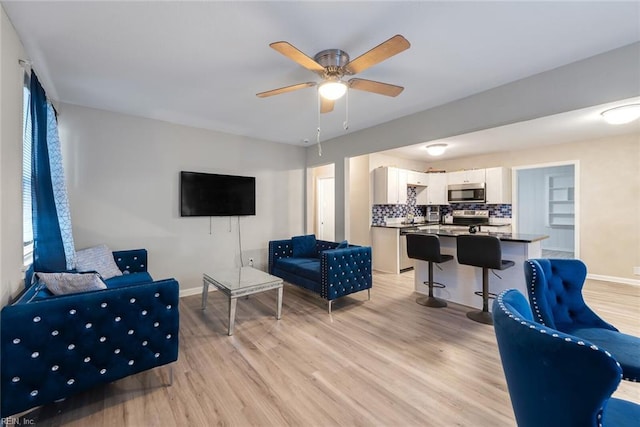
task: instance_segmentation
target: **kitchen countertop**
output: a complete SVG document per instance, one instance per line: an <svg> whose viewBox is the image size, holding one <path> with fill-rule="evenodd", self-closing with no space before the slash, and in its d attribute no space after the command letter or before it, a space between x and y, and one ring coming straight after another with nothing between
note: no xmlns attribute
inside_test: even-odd
<svg viewBox="0 0 640 427"><path fill-rule="evenodd" d="M430 225L428 224L391 224L389 225L373 225L373 227L393 228L402 229L403 233L435 234L441 237L455 237L459 235L471 235L466 229L443 229L437 224ZM520 242L528 243L540 241L550 237L546 235L542 235L518 233L494 231L480 231L472 234L479 235L488 235L498 237L501 241ZM490 227L494 229L500 228L500 225L483 226L484 227Z"/></svg>

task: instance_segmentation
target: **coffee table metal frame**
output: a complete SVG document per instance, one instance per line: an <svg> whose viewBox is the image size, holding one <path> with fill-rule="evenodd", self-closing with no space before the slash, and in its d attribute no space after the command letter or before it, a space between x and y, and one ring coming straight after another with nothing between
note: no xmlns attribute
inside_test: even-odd
<svg viewBox="0 0 640 427"><path fill-rule="evenodd" d="M262 292L273 289L277 289L277 298L276 319L281 319L282 311L283 283L283 279L269 274L251 267L241 267L210 274L204 273L203 278L202 305L202 310L206 310L209 285L213 286L219 290L228 298L229 316L228 336L233 335L235 320L237 300L240 297Z"/></svg>

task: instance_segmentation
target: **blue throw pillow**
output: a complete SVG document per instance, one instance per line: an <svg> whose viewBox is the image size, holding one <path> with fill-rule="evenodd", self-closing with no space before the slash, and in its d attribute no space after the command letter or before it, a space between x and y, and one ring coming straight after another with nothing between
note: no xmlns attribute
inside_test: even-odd
<svg viewBox="0 0 640 427"><path fill-rule="evenodd" d="M350 247L347 240L342 240L344 241L340 242L336 248L337 249L341 249Z"/></svg>
<svg viewBox="0 0 640 427"><path fill-rule="evenodd" d="M314 234L310 234L312 235L296 236L292 237L292 241L293 257L308 258L317 257L316 238Z"/></svg>

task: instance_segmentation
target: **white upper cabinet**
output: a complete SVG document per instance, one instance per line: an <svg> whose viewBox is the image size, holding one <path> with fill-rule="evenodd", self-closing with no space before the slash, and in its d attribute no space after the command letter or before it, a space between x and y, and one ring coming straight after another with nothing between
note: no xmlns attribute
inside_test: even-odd
<svg viewBox="0 0 640 427"><path fill-rule="evenodd" d="M407 184L411 186L429 186L429 174L421 172L413 171L409 170L407 173Z"/></svg>
<svg viewBox="0 0 640 427"><path fill-rule="evenodd" d="M487 168L486 171L486 204L511 204L512 199L511 180L511 169L503 167Z"/></svg>
<svg viewBox="0 0 640 427"><path fill-rule="evenodd" d="M447 173L430 173L429 176L429 183L427 189L427 205L448 205L447 196Z"/></svg>
<svg viewBox="0 0 640 427"><path fill-rule="evenodd" d="M447 173L448 184L455 184L478 183L485 183L485 169L474 169L472 170L467 170L451 172Z"/></svg>
<svg viewBox="0 0 640 427"><path fill-rule="evenodd" d="M374 204L406 204L407 200L407 170L391 167L381 167L374 170Z"/></svg>

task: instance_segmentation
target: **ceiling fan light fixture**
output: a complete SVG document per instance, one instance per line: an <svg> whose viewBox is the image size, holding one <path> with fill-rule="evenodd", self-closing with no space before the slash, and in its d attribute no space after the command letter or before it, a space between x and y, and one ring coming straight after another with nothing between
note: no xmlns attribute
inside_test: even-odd
<svg viewBox="0 0 640 427"><path fill-rule="evenodd" d="M612 124L625 124L633 121L640 118L640 104L628 104L603 111L601 114L603 118L607 123Z"/></svg>
<svg viewBox="0 0 640 427"><path fill-rule="evenodd" d="M426 146L427 153L432 156L438 156L443 155L447 147L447 144L439 143L441 144L434 144Z"/></svg>
<svg viewBox="0 0 640 427"><path fill-rule="evenodd" d="M339 81L328 81L321 84L318 89L319 92L322 97L329 100L336 100L342 97L346 93L347 89L347 85L343 82L338 80Z"/></svg>

